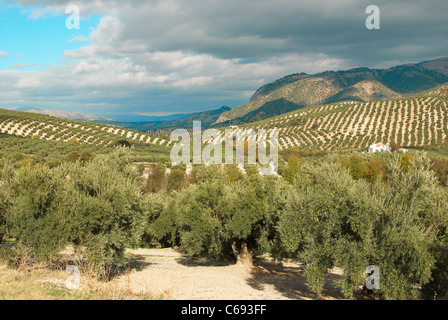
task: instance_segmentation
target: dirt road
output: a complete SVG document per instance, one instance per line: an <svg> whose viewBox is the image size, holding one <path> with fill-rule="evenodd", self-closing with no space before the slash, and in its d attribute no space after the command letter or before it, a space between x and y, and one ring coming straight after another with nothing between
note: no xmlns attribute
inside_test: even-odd
<svg viewBox="0 0 448 320"><path fill-rule="evenodd" d="M130 251L132 255L130 276L124 275L114 279L120 286L129 286L133 293L150 293L163 299L184 300L182 299L205 300L211 299L240 300L314 299L339 299L343 298L340 292L334 285L336 280L340 278L341 270L336 269L328 276L328 280L321 297L316 296L307 286L303 272L298 264L280 264L264 260L256 267L249 269L241 265L230 265L223 262L200 262L189 259L173 249L139 249Z"/></svg>

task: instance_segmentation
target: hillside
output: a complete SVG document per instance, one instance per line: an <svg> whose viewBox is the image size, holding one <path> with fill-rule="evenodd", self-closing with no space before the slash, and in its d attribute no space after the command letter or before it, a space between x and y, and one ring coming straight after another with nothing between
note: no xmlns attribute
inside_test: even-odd
<svg viewBox="0 0 448 320"><path fill-rule="evenodd" d="M341 91L341 88L335 85L334 83L323 78L306 78L281 87L270 93L268 95L260 96L246 104L224 113L218 119L217 123L242 117L248 113L261 107L268 102L282 99L282 98L299 105L306 106L310 106L323 103L325 100Z"/></svg>
<svg viewBox="0 0 448 320"><path fill-rule="evenodd" d="M72 120L86 121L107 120L111 120L113 119L103 118L97 117L89 114L85 114L76 112L72 112L60 110L49 110L31 109L25 108L27 109L20 109L16 111L22 111L27 112L47 115L55 117L67 119Z"/></svg>
<svg viewBox="0 0 448 320"><path fill-rule="evenodd" d="M393 91L377 81L371 80L363 80L341 91L337 94L331 97L325 101L325 105L326 104L334 103L344 101L370 101L379 100L394 99L401 98L401 95Z"/></svg>
<svg viewBox="0 0 448 320"><path fill-rule="evenodd" d="M440 96L447 97L448 95L448 83L446 84L445 84L438 86L435 88L426 91L421 94L423 96Z"/></svg>
<svg viewBox="0 0 448 320"><path fill-rule="evenodd" d="M249 129L279 129L279 149L286 149L291 147L308 148L317 150L364 149L374 143L381 142L386 143L395 142L402 146L424 146L438 144L447 139L448 125L448 99L444 97L424 97L364 102L343 102L309 107L287 113L286 114L254 123L246 124L240 127L239 133Z"/></svg>
<svg viewBox="0 0 448 320"><path fill-rule="evenodd" d="M25 112L0 109L0 133L26 137L31 137L35 139L44 139L50 141L74 142L84 144L99 146L110 146L119 140L125 140L152 145L163 146L169 146L171 142L161 138L135 131L117 127L94 123L70 120L39 114Z"/></svg>
<svg viewBox="0 0 448 320"><path fill-rule="evenodd" d="M95 121L93 122L119 126L125 128L142 132L154 131L159 130L170 130L178 128L192 128L193 124L193 121L201 121L203 127L207 127L210 126L217 121L217 120L222 113L230 110L229 107L224 106L219 109L213 110L209 110L185 115L182 117L176 117L175 119L162 121L137 121L139 122L131 121L132 122L124 121Z"/></svg>
<svg viewBox="0 0 448 320"><path fill-rule="evenodd" d="M350 100L363 101L371 101L383 99L394 99L403 96L411 96L423 91L431 89L441 84L448 82L448 58L442 58L436 60L398 66L387 69L356 68L344 71L328 71L313 75L301 74L294 74L265 85L258 89L248 103L224 113L219 117L217 123L223 122L240 118L264 105L265 103L283 98L300 105L309 106L326 103L333 103Z"/></svg>

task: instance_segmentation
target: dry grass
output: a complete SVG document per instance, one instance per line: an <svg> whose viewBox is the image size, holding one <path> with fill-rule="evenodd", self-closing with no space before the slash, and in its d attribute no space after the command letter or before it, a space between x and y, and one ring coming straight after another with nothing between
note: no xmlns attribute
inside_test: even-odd
<svg viewBox="0 0 448 320"><path fill-rule="evenodd" d="M70 290L66 288L65 283L69 275L65 271L59 270L52 270L45 268L40 268L36 266L26 271L20 271L9 267L4 264L0 264L0 299L3 300L148 300L154 297L148 293L140 294L136 294L115 282L106 282L100 281L89 275L80 275L80 290Z"/></svg>

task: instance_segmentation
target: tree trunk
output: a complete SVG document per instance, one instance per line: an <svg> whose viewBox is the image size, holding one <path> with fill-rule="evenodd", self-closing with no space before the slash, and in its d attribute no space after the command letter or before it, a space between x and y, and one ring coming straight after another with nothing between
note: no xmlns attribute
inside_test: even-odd
<svg viewBox="0 0 448 320"><path fill-rule="evenodd" d="M248 249L246 241L237 241L233 245L237 263L238 264L248 267L252 267L253 265L253 256L252 252Z"/></svg>

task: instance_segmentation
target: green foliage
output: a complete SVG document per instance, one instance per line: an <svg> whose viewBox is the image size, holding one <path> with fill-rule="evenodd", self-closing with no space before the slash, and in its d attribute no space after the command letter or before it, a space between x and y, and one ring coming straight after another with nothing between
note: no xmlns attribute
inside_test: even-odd
<svg viewBox="0 0 448 320"><path fill-rule="evenodd" d="M448 186L448 159L432 159L432 169L436 175L438 179L443 185Z"/></svg>
<svg viewBox="0 0 448 320"><path fill-rule="evenodd" d="M165 166L161 165L162 164L157 164L157 165L153 167L148 177L145 185L143 189L144 193L153 193L158 192L162 189L165 179Z"/></svg>
<svg viewBox="0 0 448 320"><path fill-rule="evenodd" d="M156 238L173 243L178 239L181 249L190 256L216 258L232 258L240 253L243 248L247 248L251 254L267 252L274 237L274 217L272 216L276 202L275 198L277 194L277 181L254 175L243 177L239 180L231 181L225 173L215 166L195 168L197 183L189 186L168 198L169 203L157 214L151 229ZM179 235L174 235L175 231Z"/></svg>
<svg viewBox="0 0 448 320"><path fill-rule="evenodd" d="M243 179L243 175L239 168L235 165L226 165L225 168L225 173L228 179L229 183L233 183L242 179Z"/></svg>
<svg viewBox="0 0 448 320"><path fill-rule="evenodd" d="M79 158L81 162L84 162L93 160L95 157L95 155L88 150L83 150L80 155L80 158Z"/></svg>
<svg viewBox="0 0 448 320"><path fill-rule="evenodd" d="M73 151L68 154L66 159L68 163L72 163L78 161L80 159L81 155L78 151Z"/></svg>
<svg viewBox="0 0 448 320"><path fill-rule="evenodd" d="M365 280L365 267L371 264L379 266L381 274L381 286L379 293L383 299L405 299L409 297L416 297L416 287L421 285L442 295L446 288L446 283L442 280L447 271L444 265L447 256L443 253L446 248L441 242L446 236L448 202L446 193L439 185L425 156L417 155L408 171L403 171L400 155L396 155L387 164L389 172L388 184L376 183L371 187L364 179L353 179L348 171L343 170L334 164L326 164L320 167L312 167L301 170L301 180L296 182L286 194L286 201L277 226L280 245L286 252L305 264L305 274L310 285L318 294L322 290L326 274L334 265L344 269L344 274L340 283L341 290L348 298Z"/></svg>
<svg viewBox="0 0 448 320"><path fill-rule="evenodd" d="M305 272L312 288L318 292L322 290L324 276L335 263L342 266L345 271L341 286L345 294L349 295L356 287L362 276L362 269L368 265L367 258L369 247L371 243L373 218L376 214L374 202L374 198L363 196L369 193L369 186L363 181L354 181L348 172L335 165L330 164L318 169L314 168L305 171L306 178L302 181L296 183L287 193L287 202L281 214L278 229L281 241L286 250L292 253L306 264Z"/></svg>
<svg viewBox="0 0 448 320"><path fill-rule="evenodd" d="M186 174L185 172L179 169L173 169L168 176L166 180L166 187L168 191L174 191L172 190L179 191L187 186L187 179Z"/></svg>
<svg viewBox="0 0 448 320"><path fill-rule="evenodd" d="M26 164L11 174L9 179L3 183L1 191L4 198L2 205L4 212L6 234L20 241L27 247L31 248L40 261L53 261L60 251L71 243L93 267L102 267L122 264L125 248L139 243L146 214L146 200L139 191L133 171L129 167L129 157L121 148L107 157L99 157L81 166L79 162L51 169L45 166Z"/></svg>
<svg viewBox="0 0 448 320"><path fill-rule="evenodd" d="M260 121L262 120L260 116L258 115L254 115L256 116L251 117L250 121L249 121L250 123Z"/></svg>
<svg viewBox="0 0 448 320"><path fill-rule="evenodd" d="M295 181L298 170L303 164L303 161L296 156L294 155L295 156L291 156L288 158L288 162L287 164L280 172L284 179L289 182L292 183Z"/></svg>

